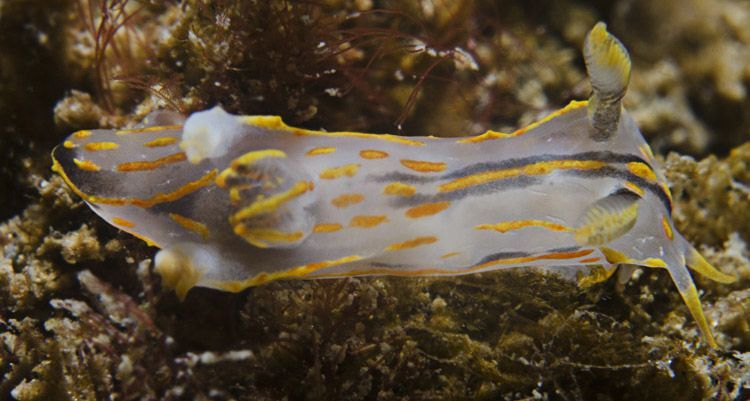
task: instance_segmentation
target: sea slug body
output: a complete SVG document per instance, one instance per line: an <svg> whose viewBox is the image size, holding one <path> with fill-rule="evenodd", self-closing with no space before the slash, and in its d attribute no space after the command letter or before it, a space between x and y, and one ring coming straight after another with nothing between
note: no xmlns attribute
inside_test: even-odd
<svg viewBox="0 0 750 401"><path fill-rule="evenodd" d="M512 133L489 132L472 138L403 137L352 132L322 132L290 127L274 116L234 116L219 107L192 114L182 125L151 127L128 130L88 130L75 133L53 151L54 169L104 220L160 248L154 267L181 298L195 285L235 292L276 279L339 277L362 275L456 275L522 266L604 267L608 272L621 263L667 269L710 346L715 345L688 268L723 283L735 280L711 266L675 229L671 216L671 196L658 166L633 119L620 105L630 77L630 58L622 45L600 22L587 36L583 52L594 92L588 101L575 101L538 122Z"/></svg>

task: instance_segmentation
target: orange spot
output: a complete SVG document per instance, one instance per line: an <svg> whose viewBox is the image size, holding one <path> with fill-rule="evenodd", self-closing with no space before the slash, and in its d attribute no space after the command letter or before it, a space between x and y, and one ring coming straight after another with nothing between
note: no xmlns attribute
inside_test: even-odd
<svg viewBox="0 0 750 401"><path fill-rule="evenodd" d="M68 186L79 196L86 201L93 204L106 204L115 206L132 205L146 208L151 207L156 204L173 201L181 198L206 186L211 185L218 172L215 168L197 180L188 183L179 188L174 191L167 193L159 193L150 198L143 199L135 198L112 198L96 196L87 194L80 190L70 179L65 171L54 157L53 162L52 170L60 175ZM148 240L149 244L153 244L153 241Z"/></svg>
<svg viewBox="0 0 750 401"><path fill-rule="evenodd" d="M673 200L671 191L667 184L663 182L659 183L660 186L666 195L670 204L670 206L671 208L673 204Z"/></svg>
<svg viewBox="0 0 750 401"><path fill-rule="evenodd" d="M123 172L142 171L153 170L164 165L174 163L185 161L186 157L185 153L180 152L178 153L172 154L155 160L130 162L122 163L117 166L117 170Z"/></svg>
<svg viewBox="0 0 750 401"><path fill-rule="evenodd" d="M643 197L645 194L644 190L639 186L629 181L625 181L624 184L627 188L641 197Z"/></svg>
<svg viewBox="0 0 750 401"><path fill-rule="evenodd" d="M403 242L397 243L392 244L385 248L385 251L393 251L398 250L409 249L424 245L431 244L437 242L439 238L432 236L422 236L424 237L419 237L409 240Z"/></svg>
<svg viewBox="0 0 750 401"><path fill-rule="evenodd" d="M448 200L443 202L429 203L413 207L409 209L405 212L406 216L413 218L419 218L436 214L448 208L452 204Z"/></svg>
<svg viewBox="0 0 750 401"><path fill-rule="evenodd" d="M386 152L377 150L373 150L367 149L368 150L363 150L359 153L361 158L366 159L379 159L386 158L390 155Z"/></svg>
<svg viewBox="0 0 750 401"><path fill-rule="evenodd" d="M415 187L410 185L399 182L392 182L384 187L384 194L388 195L392 195L408 197L414 195L416 191Z"/></svg>
<svg viewBox="0 0 750 401"><path fill-rule="evenodd" d="M641 153L646 159L650 161L653 160L654 156L652 150L648 144L644 144L638 147Z"/></svg>
<svg viewBox="0 0 750 401"><path fill-rule="evenodd" d="M63 142L63 147L68 149L72 149L77 147L78 145L77 146L74 142L67 140Z"/></svg>
<svg viewBox="0 0 750 401"><path fill-rule="evenodd" d="M553 259L554 260L569 259L581 257L586 256L594 252L591 248L586 250L582 250L570 252L563 252L553 253L535 256L537 260Z"/></svg>
<svg viewBox="0 0 750 401"><path fill-rule="evenodd" d="M156 204L173 201L179 199L212 183L214 178L217 174L217 170L213 169L197 180L188 183L169 193L161 193L147 199L124 199L122 204L130 204L141 207L150 207ZM101 198L97 199L99 202L94 203L108 203L101 201Z"/></svg>
<svg viewBox="0 0 750 401"><path fill-rule="evenodd" d="M446 163L440 162L432 162L403 159L399 162L404 166L412 170L419 172L426 172L424 173L433 172L440 172L446 169Z"/></svg>
<svg viewBox="0 0 750 401"><path fill-rule="evenodd" d="M362 259L362 257L357 255L350 255L339 259L322 261L304 265L280 271L275 271L270 273L262 272L249 279L240 281L221 281L209 282L210 286L222 289L226 291L237 292L249 287L263 284L270 281L288 278L294 278L303 277L318 270L336 266L342 264L354 262Z"/></svg>
<svg viewBox="0 0 750 401"><path fill-rule="evenodd" d="M445 254L440 257L442 259L447 259L456 256L460 255L461 252L451 252Z"/></svg>
<svg viewBox="0 0 750 401"><path fill-rule="evenodd" d="M485 133L472 137L458 140L457 143L477 143L489 140L504 138L509 138L514 136L512 134L495 131L491 130L487 130Z"/></svg>
<svg viewBox="0 0 750 401"><path fill-rule="evenodd" d="M570 103L561 109L555 111L540 120L533 123L525 127L519 129L510 134L492 131L488 131L484 134L469 138L462 139L457 141L459 143L477 143L489 140L519 136L539 126L571 111L588 105L588 101L571 101Z"/></svg>
<svg viewBox="0 0 750 401"><path fill-rule="evenodd" d="M240 175L255 181L264 181L264 189L267 189L265 185L274 185L269 181L272 177L277 183L281 183L281 179L277 177L272 173L262 173L257 169L252 168L253 165L262 160L269 158L287 158L286 152L276 149L264 149L262 150L250 151L232 160L229 168L224 169L216 180L216 184L220 187L224 188L228 178L236 178ZM275 186L271 186L273 189Z"/></svg>
<svg viewBox="0 0 750 401"><path fill-rule="evenodd" d="M306 156L312 156L332 153L336 151L336 147L318 147L310 150L306 153Z"/></svg>
<svg viewBox="0 0 750 401"><path fill-rule="evenodd" d="M344 137L349 138L356 138L365 139L382 140L401 144L411 146L424 146L425 143L400 136L388 134L373 134L354 132L326 132L307 130L286 126L285 124L280 129L291 131L294 135L301 136L319 136L336 138L340 138Z"/></svg>
<svg viewBox="0 0 750 401"><path fill-rule="evenodd" d="M268 248L270 243L292 243L297 241L304 237L304 233L300 231L288 232L273 229L255 228L248 227L243 224L234 225L234 233L244 239L249 243L259 248Z"/></svg>
<svg viewBox="0 0 750 401"><path fill-rule="evenodd" d="M80 130L82 131L78 131L73 134L74 137L80 139L86 138L92 135L92 132L89 130Z"/></svg>
<svg viewBox="0 0 750 401"><path fill-rule="evenodd" d="M135 228L136 224L126 219L118 217L113 217L112 220L113 223L119 226L130 228Z"/></svg>
<svg viewBox="0 0 750 401"><path fill-rule="evenodd" d="M662 216L661 222L663 227L664 232L669 240L672 240L674 236L673 231L670 224L668 220L665 216Z"/></svg>
<svg viewBox="0 0 750 401"><path fill-rule="evenodd" d="M363 259L357 255L351 255L335 260L318 262L304 265L299 267L290 269L287 274L287 276L302 276L321 269L331 267L342 264L357 261ZM284 271L279 273L285 273Z"/></svg>
<svg viewBox="0 0 750 401"><path fill-rule="evenodd" d="M656 175L650 167L644 163L640 162L631 162L627 164L628 169L634 174L639 177L647 180L652 182L657 180Z"/></svg>
<svg viewBox="0 0 750 401"><path fill-rule="evenodd" d="M358 164L349 164L341 166L327 169L322 171L319 176L322 179L335 179L344 176L352 177L358 172L360 165Z"/></svg>
<svg viewBox="0 0 750 401"><path fill-rule="evenodd" d="M173 213L169 213L169 217L174 221L178 223L180 226L189 231L199 234L204 240L208 238L209 234L209 229L205 224L181 215Z"/></svg>
<svg viewBox="0 0 750 401"><path fill-rule="evenodd" d="M351 227L368 228L376 226L387 221L387 217L383 215L358 215L351 218L350 225Z"/></svg>
<svg viewBox="0 0 750 401"><path fill-rule="evenodd" d="M572 231L570 228L560 224L542 220L519 220L515 221L502 222L494 224L481 224L476 226L475 229L482 230L494 230L504 234L509 231L516 230L531 226L542 227L553 231L568 232Z"/></svg>
<svg viewBox="0 0 750 401"><path fill-rule="evenodd" d="M313 277L319 278L348 277L364 275L383 275L406 276L410 277L419 276L457 274L464 274L479 271L495 265L519 265L540 260L551 259L572 259L588 255L594 250L581 250L569 252L545 254L540 255L501 259L489 262L469 268L459 269L431 268L427 268L415 270L408 270L389 268L373 268L357 270L351 270L335 273L314 275Z"/></svg>
<svg viewBox="0 0 750 401"><path fill-rule="evenodd" d="M335 198L331 202L331 204L338 208L344 208L361 202L364 200L364 196L360 194L356 193L350 194L343 194Z"/></svg>
<svg viewBox="0 0 750 401"><path fill-rule="evenodd" d="M452 272L437 268L414 270L402 270L391 268L367 268L369 269L350 270L333 273L327 273L311 275L310 277L317 278L338 278L347 277L366 276L387 275L405 277L416 277L432 275L442 275L449 274Z"/></svg>
<svg viewBox="0 0 750 401"><path fill-rule="evenodd" d="M459 178L438 186L441 192L449 192L508 178L527 175L545 175L557 170L593 170L602 168L608 165L604 162L599 161L573 160L557 160L534 163L521 167L489 171L475 174Z"/></svg>
<svg viewBox="0 0 750 401"><path fill-rule="evenodd" d="M318 233L326 233L335 232L340 230L343 228L341 224L335 223L320 223L322 224L318 224L313 228L313 232Z"/></svg>
<svg viewBox="0 0 750 401"><path fill-rule="evenodd" d="M116 224L121 229L131 235L144 242L149 246L162 247L157 244L150 238L138 233L131 230L131 229L136 227L136 224L128 220L117 217L112 218L112 223Z"/></svg>
<svg viewBox="0 0 750 401"><path fill-rule="evenodd" d="M264 150L259 150L248 152L234 159L230 164L230 168L233 170L237 170L242 168L246 168L253 165L260 160L268 158L285 158L287 157L286 153L278 149L262 149Z"/></svg>
<svg viewBox="0 0 750 401"><path fill-rule="evenodd" d="M600 261L601 259L602 258L594 257L593 258L589 258L583 259L578 262L582 263L595 263Z"/></svg>
<svg viewBox="0 0 750 401"><path fill-rule="evenodd" d="M138 239L144 242L149 246L160 248L162 248L162 246L158 244L153 240L150 238L144 235L132 231L126 230L122 230L124 231Z"/></svg>
<svg viewBox="0 0 750 401"><path fill-rule="evenodd" d="M583 250L567 252L560 252L538 255L527 256L507 259L501 259L484 263L474 267L473 270L477 270L499 264L520 264L533 262L541 260L559 260L572 259L587 256L593 252L592 248L591 249Z"/></svg>
<svg viewBox="0 0 750 401"><path fill-rule="evenodd" d="M102 169L95 163L90 161L84 160L80 160L74 157L73 161L76 165L78 167L83 170L90 171L99 171Z"/></svg>
<svg viewBox="0 0 750 401"><path fill-rule="evenodd" d="M156 147L161 147L170 145L175 143L179 141L179 139L175 137L160 137L162 138L157 138L148 142L143 145L151 148Z"/></svg>
<svg viewBox="0 0 750 401"><path fill-rule="evenodd" d="M114 150L119 148L119 144L114 142L90 142L83 146L88 151L95 151Z"/></svg>
<svg viewBox="0 0 750 401"><path fill-rule="evenodd" d="M161 131L174 130L178 130L182 129L182 125L170 125L168 126L156 126L139 128L129 129L124 129L116 131L116 135L123 135L134 134L147 133Z"/></svg>
<svg viewBox="0 0 750 401"><path fill-rule="evenodd" d="M268 197L258 198L251 204L241 209L230 217L230 224L234 225L242 221L259 215L268 214L278 210L281 206L311 190L312 190L311 182L299 181L290 188L283 192L278 193Z"/></svg>

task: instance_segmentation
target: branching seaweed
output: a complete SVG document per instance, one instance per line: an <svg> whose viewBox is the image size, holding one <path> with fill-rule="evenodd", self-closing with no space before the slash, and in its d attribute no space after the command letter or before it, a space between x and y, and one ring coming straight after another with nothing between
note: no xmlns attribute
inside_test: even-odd
<svg viewBox="0 0 750 401"><path fill-rule="evenodd" d="M386 59L412 58L422 55L424 60L416 60L415 67L419 72L405 72L415 81L405 102L401 106L394 124L400 129L415 108L420 92L428 80L434 80L443 84L459 85L450 75L444 77L434 74L434 70L441 64L451 64L456 67L454 71L464 69L474 70L478 68L472 56L463 49L455 45L458 28L449 29L440 36L430 32L425 22L400 10L390 9L377 9L349 15L344 24L354 25L332 31L334 38L326 47L329 55L346 57L347 53L362 52L369 55L363 66L356 63L341 63L340 68L349 81L343 90L342 95L346 94L356 88L367 96L376 99L381 107L388 107L392 103L379 87L383 79L375 80L371 78L376 64L399 65L398 61L385 63ZM404 72L398 69L390 71L381 71L379 75L389 73L399 81L406 79ZM384 17L393 27L379 27L384 23L376 21L378 17Z"/></svg>
<svg viewBox="0 0 750 401"><path fill-rule="evenodd" d="M134 7L130 4L130 0L81 0L76 3L76 9L80 19L93 42L93 61L94 89L97 97L107 111L112 112L116 106L112 95L112 88L111 84L115 74L124 76L129 74L128 67L136 58L133 53L130 40L139 37L136 27L138 23L138 16L145 6L139 5ZM121 42L116 37L121 30L124 30L128 40Z"/></svg>

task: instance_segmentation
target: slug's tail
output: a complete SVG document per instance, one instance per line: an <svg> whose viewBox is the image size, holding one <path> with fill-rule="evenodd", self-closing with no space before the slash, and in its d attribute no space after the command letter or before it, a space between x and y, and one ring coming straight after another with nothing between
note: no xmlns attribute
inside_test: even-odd
<svg viewBox="0 0 750 401"><path fill-rule="evenodd" d="M586 66L593 90L589 102L589 112L592 139L599 141L605 141L616 132L621 114L621 100L625 93L629 82L631 69L631 62L627 51L620 41L606 30L606 24L599 21L588 34L585 40L583 51Z"/></svg>

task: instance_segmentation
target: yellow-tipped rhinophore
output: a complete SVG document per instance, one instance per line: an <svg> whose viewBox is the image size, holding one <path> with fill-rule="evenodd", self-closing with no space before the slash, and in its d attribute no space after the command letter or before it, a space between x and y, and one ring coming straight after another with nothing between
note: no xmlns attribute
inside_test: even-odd
<svg viewBox="0 0 750 401"><path fill-rule="evenodd" d="M627 51L620 41L609 33L606 29L606 24L598 22L586 37L583 50L586 66L593 90L589 105L589 113L592 128L591 137L598 141L604 141L616 132L619 121L621 109L621 100L625 93L630 79L631 61Z"/></svg>
<svg viewBox="0 0 750 401"><path fill-rule="evenodd" d="M606 30L606 23L598 22L587 36L584 47L584 57L594 91L606 96L602 97L617 96L622 97L629 83L631 70L631 63L629 55L623 44Z"/></svg>

